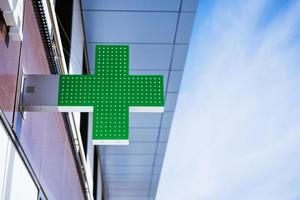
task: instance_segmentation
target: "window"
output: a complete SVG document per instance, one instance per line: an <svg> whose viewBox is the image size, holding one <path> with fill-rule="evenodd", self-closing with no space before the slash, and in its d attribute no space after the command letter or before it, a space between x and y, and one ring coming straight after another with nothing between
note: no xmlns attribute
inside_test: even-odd
<svg viewBox="0 0 300 200"><path fill-rule="evenodd" d="M38 190L35 183L24 162L22 158L8 134L7 130L0 119L0 142L1 140L0 153L0 195L5 199L23 200L25 196L27 200L28 199L37 199L38 194Z"/></svg>
<svg viewBox="0 0 300 200"><path fill-rule="evenodd" d="M69 70L70 59L70 55L71 49L70 51L71 42L72 24L73 4L73 0L57 0L56 3L55 7L57 18L60 34L62 42L63 49L66 62L67 69Z"/></svg>
<svg viewBox="0 0 300 200"><path fill-rule="evenodd" d="M93 196L95 200L97 199L98 183L98 154L97 149L98 148L94 147L94 160L93 175Z"/></svg>
<svg viewBox="0 0 300 200"><path fill-rule="evenodd" d="M81 113L80 114L80 129L81 137L82 141L85 154L86 156L87 154L87 150L88 134L88 117L89 113L85 113L83 112Z"/></svg>

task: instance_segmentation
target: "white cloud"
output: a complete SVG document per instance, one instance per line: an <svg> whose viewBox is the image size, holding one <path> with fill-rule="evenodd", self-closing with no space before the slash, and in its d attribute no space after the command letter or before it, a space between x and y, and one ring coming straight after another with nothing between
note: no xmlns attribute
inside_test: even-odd
<svg viewBox="0 0 300 200"><path fill-rule="evenodd" d="M243 199L256 200L281 200L300 199L300 68L300 1L292 1L262 23L264 16L276 1L263 1L259 0L247 1L224 1L216 1L211 9L204 14L198 12L190 51L177 106L157 195L157 200L180 200L184 199L193 200L239 200ZM205 6L199 11L205 11Z"/></svg>

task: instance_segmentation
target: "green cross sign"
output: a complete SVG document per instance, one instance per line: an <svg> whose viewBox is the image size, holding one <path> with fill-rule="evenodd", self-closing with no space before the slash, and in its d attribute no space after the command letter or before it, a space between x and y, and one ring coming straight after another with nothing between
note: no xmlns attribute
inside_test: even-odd
<svg viewBox="0 0 300 200"><path fill-rule="evenodd" d="M59 82L58 106L88 106L93 108L93 144L128 144L129 138L128 132L129 128L129 111L157 111L162 112L164 103L163 75L129 75L129 47L117 45L96 45L95 75L60 75Z"/></svg>

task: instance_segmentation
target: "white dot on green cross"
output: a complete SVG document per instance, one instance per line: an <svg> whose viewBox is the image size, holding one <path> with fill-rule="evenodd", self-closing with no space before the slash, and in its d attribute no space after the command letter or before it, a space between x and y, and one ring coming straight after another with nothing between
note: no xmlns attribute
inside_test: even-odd
<svg viewBox="0 0 300 200"><path fill-rule="evenodd" d="M128 144L129 136L129 111L144 112L162 112L164 103L163 75L129 75L129 47L116 45L96 45L95 75L61 75L59 82L58 106L88 106L93 108L93 144Z"/></svg>

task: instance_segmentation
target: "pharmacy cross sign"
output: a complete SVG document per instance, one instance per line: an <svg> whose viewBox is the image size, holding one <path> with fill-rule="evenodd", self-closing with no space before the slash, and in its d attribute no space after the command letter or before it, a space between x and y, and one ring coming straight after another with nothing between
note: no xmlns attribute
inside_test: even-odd
<svg viewBox="0 0 300 200"><path fill-rule="evenodd" d="M164 103L163 76L157 75L129 75L129 46L96 45L95 75L60 75L59 83L58 106L89 106L93 108L93 144L128 144L129 138L129 111L144 112L162 112Z"/></svg>

